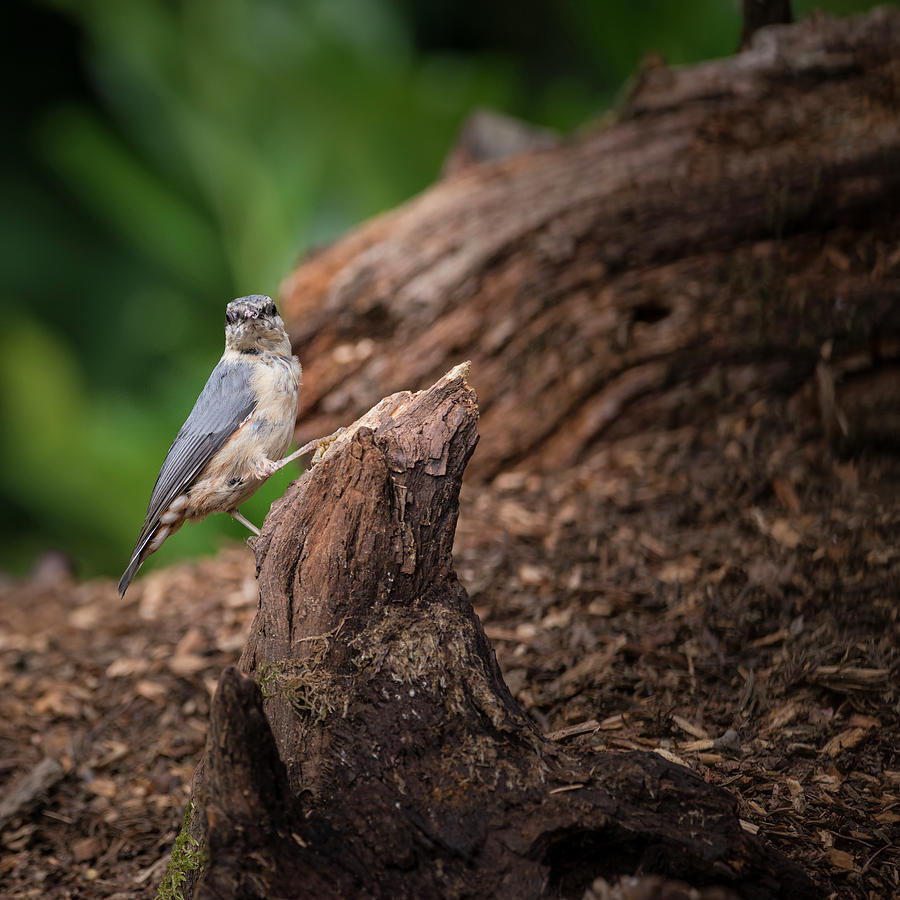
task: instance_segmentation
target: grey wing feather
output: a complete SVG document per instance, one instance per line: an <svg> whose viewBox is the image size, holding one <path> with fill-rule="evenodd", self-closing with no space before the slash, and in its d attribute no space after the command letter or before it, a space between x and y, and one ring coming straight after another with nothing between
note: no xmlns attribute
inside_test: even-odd
<svg viewBox="0 0 900 900"><path fill-rule="evenodd" d="M237 430L255 408L257 401L250 383L250 367L230 361L220 360L210 376L187 419L174 440L163 463L152 492L145 521L135 546L129 567L122 579L126 587L140 563L143 550L158 527L160 518L172 502L191 485L202 468Z"/></svg>

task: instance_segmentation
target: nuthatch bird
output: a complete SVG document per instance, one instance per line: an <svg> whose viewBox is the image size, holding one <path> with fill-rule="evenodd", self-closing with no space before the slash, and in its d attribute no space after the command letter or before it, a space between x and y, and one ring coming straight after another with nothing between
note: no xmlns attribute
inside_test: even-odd
<svg viewBox="0 0 900 900"><path fill-rule="evenodd" d="M150 498L147 514L128 566L117 586L122 596L144 560L187 520L200 520L213 512L226 512L258 535L260 531L236 509L250 497L269 476L297 457L325 441L314 441L283 459L292 438L298 406L298 393L302 370L272 299L260 294L235 299L226 307L225 350L166 455Z"/></svg>

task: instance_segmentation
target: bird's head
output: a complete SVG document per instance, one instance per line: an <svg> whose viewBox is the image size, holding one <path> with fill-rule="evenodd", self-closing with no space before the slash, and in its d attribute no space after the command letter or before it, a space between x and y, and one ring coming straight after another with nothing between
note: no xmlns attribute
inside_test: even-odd
<svg viewBox="0 0 900 900"><path fill-rule="evenodd" d="M225 325L226 347L241 352L277 351L284 353L290 353L290 345L283 321L279 315L272 299L264 295L251 295L233 300L226 306L226 321Z"/></svg>

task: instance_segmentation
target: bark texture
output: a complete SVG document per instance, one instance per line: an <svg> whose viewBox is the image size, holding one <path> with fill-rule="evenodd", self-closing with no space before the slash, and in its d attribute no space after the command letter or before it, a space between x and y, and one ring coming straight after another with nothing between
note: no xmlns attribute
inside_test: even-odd
<svg viewBox="0 0 900 900"><path fill-rule="evenodd" d="M836 20L824 18L757 31L748 50L732 58L679 69L655 65L642 70L616 118L558 146L467 168L304 261L283 283L283 305L306 370L299 439L330 433L394 390L433 382L461 356L471 359L481 407L481 444L469 477L487 478L526 460L530 469L553 473L582 459L599 440L639 433L651 423L690 425L756 391L790 395L809 385L813 405L818 402L816 367L827 353L822 417L832 422L835 440L855 445L872 441L898 443L900 427L895 410L900 388L900 118L900 12L885 6L859 18Z"/></svg>
<svg viewBox="0 0 900 900"><path fill-rule="evenodd" d="M477 405L463 364L426 391L389 396L343 434L318 465L296 482L271 513L256 547L261 605L240 668L225 671L214 702L207 756L195 779L195 833L209 854L195 897L580 897L596 878L643 871L723 888L722 897L812 897L804 873L742 830L731 796L654 754L598 752L575 758L541 735L512 699L473 609L453 570L451 554L463 471L477 441Z"/></svg>

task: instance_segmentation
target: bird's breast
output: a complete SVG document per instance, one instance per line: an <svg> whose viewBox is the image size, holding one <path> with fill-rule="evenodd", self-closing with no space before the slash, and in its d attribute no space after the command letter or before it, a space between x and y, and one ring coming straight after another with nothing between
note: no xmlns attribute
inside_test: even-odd
<svg viewBox="0 0 900 900"><path fill-rule="evenodd" d="M262 354L254 368L251 383L257 404L247 425L251 438L259 441L260 448L270 460L281 458L287 450L293 435L297 413L299 384L301 373L300 365L296 358Z"/></svg>

